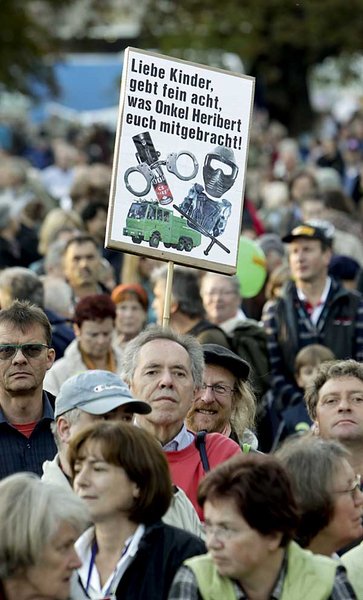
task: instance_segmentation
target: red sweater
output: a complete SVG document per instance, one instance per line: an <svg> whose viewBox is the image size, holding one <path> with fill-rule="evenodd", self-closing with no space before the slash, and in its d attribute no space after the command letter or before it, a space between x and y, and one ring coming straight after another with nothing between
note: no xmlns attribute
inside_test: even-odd
<svg viewBox="0 0 363 600"><path fill-rule="evenodd" d="M165 453L169 464L173 483L183 489L189 498L201 519L203 519L203 513L197 502L197 491L200 480L204 477L205 473L201 460L199 451L193 442L184 449L176 451L168 451ZM240 446L232 440L222 434L216 433L208 433L206 437L206 451L211 469L241 451Z"/></svg>

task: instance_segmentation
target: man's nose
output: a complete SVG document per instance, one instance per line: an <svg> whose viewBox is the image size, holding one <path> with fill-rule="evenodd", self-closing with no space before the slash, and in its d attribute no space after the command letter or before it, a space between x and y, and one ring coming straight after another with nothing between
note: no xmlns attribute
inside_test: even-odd
<svg viewBox="0 0 363 600"><path fill-rule="evenodd" d="M173 378L172 374L169 369L164 369L161 374L160 383L161 386L169 387L173 386Z"/></svg>
<svg viewBox="0 0 363 600"><path fill-rule="evenodd" d="M27 362L27 358L26 357L20 348L17 348L12 360L13 363L22 363Z"/></svg>
<svg viewBox="0 0 363 600"><path fill-rule="evenodd" d="M347 410L351 410L351 406L349 401L347 397L343 396L339 399L338 406L338 410L343 410L343 411Z"/></svg>
<svg viewBox="0 0 363 600"><path fill-rule="evenodd" d="M202 401L207 404L211 403L215 401L215 396L213 391L212 386L208 385L205 384L205 386L201 391L201 396L200 396Z"/></svg>
<svg viewBox="0 0 363 600"><path fill-rule="evenodd" d="M99 333L94 336L94 340L99 343L104 343L110 340L111 338L110 334L108 333Z"/></svg>

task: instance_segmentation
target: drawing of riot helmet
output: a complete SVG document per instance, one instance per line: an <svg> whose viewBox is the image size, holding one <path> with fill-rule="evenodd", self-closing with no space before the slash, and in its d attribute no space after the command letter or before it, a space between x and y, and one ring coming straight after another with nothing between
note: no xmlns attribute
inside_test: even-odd
<svg viewBox="0 0 363 600"><path fill-rule="evenodd" d="M219 198L227 191L231 188L237 176L239 170L236 164L233 151L229 148L222 146L217 146L214 150L206 155L203 168L203 175L206 192L211 196Z"/></svg>

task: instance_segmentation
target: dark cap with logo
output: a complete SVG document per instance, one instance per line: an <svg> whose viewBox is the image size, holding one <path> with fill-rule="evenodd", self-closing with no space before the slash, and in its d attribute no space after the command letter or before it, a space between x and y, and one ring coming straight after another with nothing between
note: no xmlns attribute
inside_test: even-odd
<svg viewBox="0 0 363 600"><path fill-rule="evenodd" d="M228 370L238 379L243 381L247 381L250 371L250 367L248 363L232 351L218 344L203 344L202 347L205 361L205 365L212 364L221 366Z"/></svg>
<svg viewBox="0 0 363 600"><path fill-rule="evenodd" d="M295 227L289 234L282 238L283 243L290 243L297 239L302 238L315 240L319 240L330 247L333 244L334 228L329 222L330 227L319 226L309 222L303 223Z"/></svg>
<svg viewBox="0 0 363 600"><path fill-rule="evenodd" d="M71 377L63 383L56 398L54 414L55 418L75 408L94 415L99 415L104 414L122 406L130 413L147 414L151 412L151 408L149 404L141 400L134 399L126 383L116 374L108 371L100 370L88 370Z"/></svg>

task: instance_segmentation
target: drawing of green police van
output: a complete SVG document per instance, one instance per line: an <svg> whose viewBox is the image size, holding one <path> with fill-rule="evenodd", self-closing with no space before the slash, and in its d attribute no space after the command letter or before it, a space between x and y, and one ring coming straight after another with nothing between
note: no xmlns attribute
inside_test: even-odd
<svg viewBox="0 0 363 600"><path fill-rule="evenodd" d="M188 252L201 244L201 233L188 227L186 219L175 215L172 210L168 209L156 202L144 201L136 201L131 204L126 220L126 226L123 230L123 235L130 236L133 242L139 244L144 241L148 242L150 247L157 248L161 241L167 249L170 247Z"/></svg>

